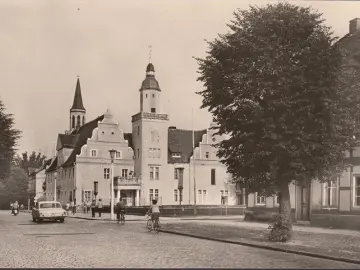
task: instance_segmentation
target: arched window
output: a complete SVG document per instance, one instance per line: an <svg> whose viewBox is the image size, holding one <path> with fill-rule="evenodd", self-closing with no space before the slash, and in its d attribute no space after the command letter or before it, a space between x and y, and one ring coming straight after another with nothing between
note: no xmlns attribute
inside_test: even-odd
<svg viewBox="0 0 360 270"><path fill-rule="evenodd" d="M82 119L82 123L84 126L85 122L85 116L83 116Z"/></svg>
<svg viewBox="0 0 360 270"><path fill-rule="evenodd" d="M77 119L77 127L79 127L81 125L80 121L80 117L78 114Z"/></svg>
<svg viewBox="0 0 360 270"><path fill-rule="evenodd" d="M72 119L72 128L75 128L75 117L73 114Z"/></svg>

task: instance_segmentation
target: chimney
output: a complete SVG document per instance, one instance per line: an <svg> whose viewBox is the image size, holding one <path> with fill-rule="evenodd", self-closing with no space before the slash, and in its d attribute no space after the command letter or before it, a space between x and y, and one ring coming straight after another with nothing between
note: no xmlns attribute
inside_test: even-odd
<svg viewBox="0 0 360 270"><path fill-rule="evenodd" d="M360 18L356 18L352 20L349 23L349 33L352 34L356 33L356 32L360 31Z"/></svg>

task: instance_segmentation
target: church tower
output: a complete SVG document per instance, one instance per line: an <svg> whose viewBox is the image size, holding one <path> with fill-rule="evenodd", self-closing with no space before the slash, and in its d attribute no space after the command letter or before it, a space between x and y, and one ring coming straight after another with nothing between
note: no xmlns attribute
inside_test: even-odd
<svg viewBox="0 0 360 270"><path fill-rule="evenodd" d="M141 197L148 198L151 194L150 190L154 191L161 192L161 184L164 188L164 182L168 180L166 171L168 159L168 136L169 118L167 114L163 113L161 106L161 90L158 82L155 78L155 69L153 63L148 63L146 70L146 76L140 88L140 112L132 116L132 135L134 151L135 175L141 178L143 191ZM154 197L162 195L153 193Z"/></svg>
<svg viewBox="0 0 360 270"><path fill-rule="evenodd" d="M81 90L80 81L78 76L75 92L73 103L73 104L70 110L70 131L81 126L85 124L85 117L86 111L83 104Z"/></svg>

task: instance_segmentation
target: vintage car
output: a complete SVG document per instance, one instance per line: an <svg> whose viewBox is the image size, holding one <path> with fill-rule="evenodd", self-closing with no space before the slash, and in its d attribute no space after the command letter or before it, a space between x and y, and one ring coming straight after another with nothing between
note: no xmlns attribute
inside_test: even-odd
<svg viewBox="0 0 360 270"><path fill-rule="evenodd" d="M65 220L65 218L67 214L65 210L64 210L59 202L53 201L41 201L36 203L32 210L32 214L33 222L40 222L44 220L60 221L62 224Z"/></svg>

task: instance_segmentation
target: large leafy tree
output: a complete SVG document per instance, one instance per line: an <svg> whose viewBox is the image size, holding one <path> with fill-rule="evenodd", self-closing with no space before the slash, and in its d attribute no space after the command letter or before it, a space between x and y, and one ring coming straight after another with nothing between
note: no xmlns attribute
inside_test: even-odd
<svg viewBox="0 0 360 270"><path fill-rule="evenodd" d="M29 168L38 168L42 166L44 161L46 158L46 156L40 153L41 152L37 153L34 150L29 156L27 152L22 153L22 155L21 156L17 155L14 159L14 163L21 168L27 173Z"/></svg>
<svg viewBox="0 0 360 270"><path fill-rule="evenodd" d="M204 90L198 93L203 97L202 108L207 108L214 116L219 128L218 133L231 135L229 139L222 141L218 146L218 155L236 180L251 192L260 192L268 196L280 191L280 212L291 225L291 212L289 184L294 181L300 182L315 179L324 181L333 174L342 170L346 164L345 150L350 149L356 145L353 135L359 133L359 116L360 93L354 82L358 75L356 70L348 71L343 70L341 53L332 35L331 29L325 26L322 15L310 8L300 7L287 3L280 3L259 7L250 6L249 10L239 10L234 13L235 18L229 25L230 31L209 43L209 49L204 59L197 58L199 66L199 81L204 83Z"/></svg>
<svg viewBox="0 0 360 270"><path fill-rule="evenodd" d="M5 179L0 187L1 194L0 201L0 207L5 209L9 207L10 202L13 202L17 200L20 204L27 204L28 200L28 192L27 194L28 186L28 178L26 173L21 168L16 166L12 166L9 173Z"/></svg>
<svg viewBox="0 0 360 270"><path fill-rule="evenodd" d="M16 146L17 141L20 137L20 131L14 128L14 119L12 114L6 113L4 104L0 99L0 181L3 181L8 174L10 170L11 164L15 151L14 147Z"/></svg>

